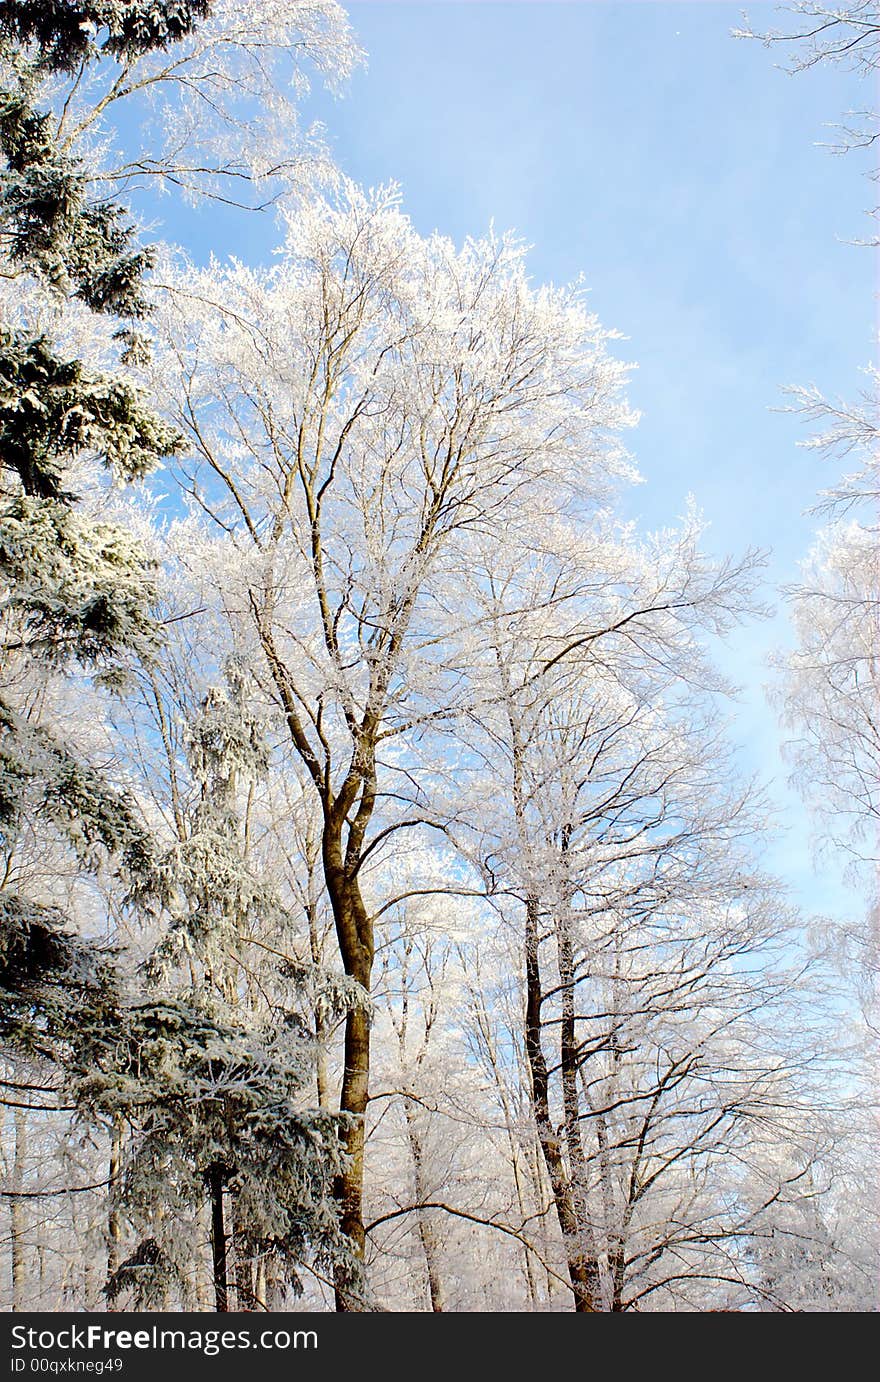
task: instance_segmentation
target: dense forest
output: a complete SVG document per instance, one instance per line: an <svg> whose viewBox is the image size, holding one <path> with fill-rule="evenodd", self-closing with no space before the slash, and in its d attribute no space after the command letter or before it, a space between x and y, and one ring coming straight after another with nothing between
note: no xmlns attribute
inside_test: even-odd
<svg viewBox="0 0 880 1382"><path fill-rule="evenodd" d="M364 59L348 14L330 0L0 0L0 1305L6 1311L873 1311L876 1307L876 844L879 803L876 370L850 405L807 385L789 397L829 464L800 584L781 593L794 641L777 659L773 693L791 770L824 848L844 860L865 904L844 926L802 915L764 861L770 814L762 784L743 773L729 727L721 641L764 614L760 552L710 556L697 506L657 533L625 519L621 499L636 479L637 431L615 333L594 316L582 288L536 283L520 240L494 230L461 243L415 229L396 186L365 190L346 176L300 110L310 83L341 89ZM880 62L880 13L866 0L840 7L793 3L772 30L730 36L798 69L843 62L870 79ZM269 263L212 253L208 213L199 246L171 247L137 209L159 190L174 204L273 221L278 249ZM849 119L842 143L866 148L877 136L872 113Z"/></svg>

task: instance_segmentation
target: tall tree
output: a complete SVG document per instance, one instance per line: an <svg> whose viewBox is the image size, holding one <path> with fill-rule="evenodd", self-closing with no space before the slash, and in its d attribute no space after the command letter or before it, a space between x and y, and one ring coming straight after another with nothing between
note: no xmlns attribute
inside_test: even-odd
<svg viewBox="0 0 880 1382"><path fill-rule="evenodd" d="M178 434L151 411L142 392L122 372L99 368L29 329L25 313L14 312L0 326L0 574L4 583L0 701L0 818L8 866L0 906L6 981L12 993L45 993L46 982L81 995L89 985L80 961L82 948L60 926L58 910L14 888L16 843L29 832L65 839L86 869L111 854L130 878L146 866L150 846L130 800L111 786L39 712L47 682L78 670L116 686L128 660L147 655L158 634L150 609L153 588L149 560L128 534L80 499L91 470L101 465L119 480L135 480L175 449ZM117 324L139 320L146 309L141 284L149 261L120 205L90 198L87 166L58 145L52 115L33 106L33 92L41 77L95 61L100 53L88 34L93 8L70 14L67 7L6 4L0 13L4 81L0 93L0 238L6 277L67 300L72 295ZM165 44L171 37L157 6L126 6L123 27L111 36L121 52ZM49 1008L36 1023L52 1028L56 1016ZM13 1022L7 1039L21 1037Z"/></svg>
<svg viewBox="0 0 880 1382"><path fill-rule="evenodd" d="M469 661L475 688L470 769L475 795L467 830L457 827L512 925L511 895L520 901L524 1028L533 1115L557 1216L576 1311L637 1310L657 1292L688 1307L694 1280L702 1293L750 1288L748 1268L732 1249L748 1236L754 1202L734 1191L724 1166L746 1156L754 1131L784 1106L797 1110L802 1092L784 1084L784 1046L756 1033L757 1012L774 1012L790 983L774 959L788 922L773 885L754 863L765 823L760 804L736 784L712 703L719 682L701 647L701 631L721 632L749 603L754 563L714 567L699 555L696 525L639 549L623 532L617 542L567 531L543 535L525 561L486 544Z"/></svg>
<svg viewBox="0 0 880 1382"><path fill-rule="evenodd" d="M441 237L422 241L400 213L394 192L367 196L349 186L337 205L314 201L292 218L283 261L267 274L236 268L179 274L167 310L167 388L177 404L172 417L190 438L184 484L212 527L203 552L204 574L218 573L213 599L229 612L239 655L257 670L305 770L320 814L323 877L345 973L369 994L375 950L375 920L387 902L367 898L367 870L401 831L419 828L425 812L398 803L401 756L418 727L445 715L455 699L457 672L444 657L445 584L464 559L472 530L510 520L529 488L604 485L623 465L611 432L627 418L618 398L622 370L605 353L605 335L574 293L529 289L519 249L508 241L473 241L458 253ZM371 1030L365 1007L348 1012L340 1108L350 1116L347 1164L336 1185L344 1230L361 1255L364 1249L362 1184ZM339 1309L352 1305L340 1289Z"/></svg>

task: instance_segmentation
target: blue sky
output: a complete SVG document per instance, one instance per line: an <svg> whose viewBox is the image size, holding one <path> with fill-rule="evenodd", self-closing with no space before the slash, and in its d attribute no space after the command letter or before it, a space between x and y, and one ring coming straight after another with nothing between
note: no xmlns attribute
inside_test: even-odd
<svg viewBox="0 0 880 1382"><path fill-rule="evenodd" d="M873 190L854 156L836 157L818 145L833 142L832 122L868 99L855 74L822 67L793 77L775 67L782 54L730 37L744 6L705 0L497 0L355 0L347 6L369 61L339 101L315 91L303 114L324 121L333 150L344 171L365 184L400 181L407 211L422 232L438 229L458 240L488 227L513 228L531 245L530 270L536 279L568 280L583 272L601 322L626 334L619 353L638 364L629 395L643 417L630 442L646 482L628 499L629 513L651 527L676 520L690 491L712 524L707 544L716 552L771 547L767 593L795 578L815 521L804 515L828 473L821 460L795 445L805 434L798 420L778 413L781 385L817 382L826 392L853 395L872 349L875 305L872 256L845 242L863 235ZM841 913L854 903L828 863L813 873L805 814L785 784L775 720L763 697L766 651L786 636L783 620L738 634L721 659L745 689L734 728L746 763L771 783L786 829L771 849L771 862L806 905ZM211 213L211 248L250 259L265 257L273 244L270 227ZM747 7L756 28L782 21L771 4Z"/></svg>

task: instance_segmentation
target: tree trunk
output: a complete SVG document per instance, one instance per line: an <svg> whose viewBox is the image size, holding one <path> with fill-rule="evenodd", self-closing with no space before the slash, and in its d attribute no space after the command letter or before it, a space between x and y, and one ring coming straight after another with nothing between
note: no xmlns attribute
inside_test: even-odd
<svg viewBox="0 0 880 1382"><path fill-rule="evenodd" d="M344 1067L340 1096L340 1111L351 1116L351 1121L342 1138L346 1157L346 1167L334 1178L333 1193L340 1210L340 1228L348 1240L357 1262L362 1263L365 1256L365 1237L362 1206L364 1165L365 1130L370 1064L370 1015L364 1006L349 1007L346 1017L344 1039ZM369 995L374 951L372 918L367 913L356 877L350 864L344 863L341 838L343 822L332 812L324 831L322 851L325 877L345 972ZM337 1270L335 1285L336 1311L361 1311L365 1309L362 1281L354 1281L347 1271Z"/></svg>
<svg viewBox="0 0 880 1382"><path fill-rule="evenodd" d="M429 1297L432 1313L443 1313L446 1308L439 1269L437 1238L427 1211L421 1211L417 1214L418 1230L425 1259ZM414 1184L416 1203L421 1204L428 1198L423 1166L423 1150L416 1122L415 1106L409 1097L404 1096L404 1105L408 1137L414 1168Z"/></svg>
<svg viewBox="0 0 880 1382"><path fill-rule="evenodd" d="M557 958L561 990L560 1069L562 1084L565 1136L570 1176L570 1191L578 1232L581 1254L584 1259L594 1311L602 1309L602 1293L593 1226L591 1220L586 1165L581 1137L580 1107L577 1081L579 1062L576 1032L575 997L575 972L572 939L568 917L558 917L557 922Z"/></svg>
<svg viewBox="0 0 880 1382"><path fill-rule="evenodd" d="M199 1250L194 1268L195 1292L198 1312L208 1313L212 1311L213 1283L213 1271L211 1257L211 1203L207 1198L198 1207L198 1240Z"/></svg>
<svg viewBox="0 0 880 1382"><path fill-rule="evenodd" d="M123 1132L121 1123L115 1121L112 1134L109 1162L108 1210L107 1225L107 1276L108 1282L112 1279L119 1267L122 1232L119 1211L119 1197L118 1184L121 1166ZM109 1313L117 1311L115 1301L109 1301L107 1307Z"/></svg>
<svg viewBox="0 0 880 1382"><path fill-rule="evenodd" d="M15 1195L10 1200L10 1240L12 1301L11 1308L13 1312L22 1312L26 1307L24 1242L25 1230L25 1218L24 1201ZM27 1136L26 1117L24 1109L16 1109L14 1115L14 1158L12 1172L12 1191L21 1192L24 1181Z"/></svg>
<svg viewBox="0 0 880 1382"><path fill-rule="evenodd" d="M605 1276L604 1300L611 1301L610 1308L613 1312L619 1309L617 1284L618 1268L622 1276L625 1253L624 1240L615 1209L611 1166L609 1151L607 1122L603 1113L593 1117L599 1156L605 1238L607 1249L608 1264ZM586 1100L590 1102L585 1073L581 1067L580 1074Z"/></svg>
<svg viewBox="0 0 880 1382"><path fill-rule="evenodd" d="M532 1082L533 1108L538 1136L550 1180L564 1247L576 1312L595 1312L590 1264L583 1250L580 1231L572 1196L572 1187L566 1172L560 1142L550 1118L549 1099L549 1078L541 1039L541 1007L543 998L538 950L539 944L539 908L537 899L531 896L527 899L525 935L526 993L525 1042Z"/></svg>
<svg viewBox="0 0 880 1382"><path fill-rule="evenodd" d="M362 1206L364 1165L365 1119L367 1106L370 1052L370 1016L360 1008L347 1013L345 1027L344 1050L344 1069L340 1099L340 1110L355 1119L343 1135L343 1145L347 1160L344 1170L334 1178L333 1194L340 1208L340 1226L358 1260L362 1262L365 1256L365 1237ZM336 1274L336 1311L359 1311L363 1309L362 1291L347 1280L346 1273ZM366 986L369 982L369 972L364 977L346 970Z"/></svg>
<svg viewBox="0 0 880 1382"><path fill-rule="evenodd" d="M376 746L388 681L413 607L414 591L395 617L393 635L386 651L384 673L371 677L369 704L358 725L351 706L346 713L353 739L351 761L337 795L330 788L329 748L322 768L301 722L291 681L278 656L266 618L271 617L271 598L261 608L252 600L260 637L284 710L292 741L317 789L323 815L321 833L321 863L344 971L362 987L365 1000L370 994L374 954L373 921L364 904L358 877L364 842L376 801ZM369 1308L364 1301L362 1264L365 1258L365 1235L362 1209L365 1133L370 1065L370 1017L365 1004L350 1007L346 1015L344 1039L344 1066L340 1094L340 1112L349 1115L349 1124L342 1135L345 1167L334 1179L333 1194L339 1208L341 1232L347 1237L354 1259L354 1269L340 1265L335 1272L335 1299L337 1311L361 1311ZM321 499L312 494L312 555L327 648L335 661L339 656L324 585L319 514Z"/></svg>
<svg viewBox="0 0 880 1382"><path fill-rule="evenodd" d="M267 1277L265 1259L261 1256L256 1263L254 1294L256 1309L268 1310L267 1295Z"/></svg>
<svg viewBox="0 0 880 1382"><path fill-rule="evenodd" d="M207 1175L211 1205L213 1275L216 1312L229 1312L228 1293L226 1241L224 1224L223 1187L225 1176L223 1168L217 1163L209 1168Z"/></svg>
<svg viewBox="0 0 880 1382"><path fill-rule="evenodd" d="M547 1183L547 1171L536 1130L533 1125L533 1133L528 1145L526 1162L538 1217L538 1231L541 1248L541 1257L543 1269L542 1279L546 1301L552 1303L557 1283L550 1267L552 1248L549 1227L549 1211L552 1200L552 1190Z"/></svg>

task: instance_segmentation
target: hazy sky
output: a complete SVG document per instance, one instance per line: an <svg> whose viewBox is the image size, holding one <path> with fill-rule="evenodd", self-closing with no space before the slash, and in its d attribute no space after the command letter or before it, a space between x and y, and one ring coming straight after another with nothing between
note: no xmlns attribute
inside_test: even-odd
<svg viewBox="0 0 880 1382"><path fill-rule="evenodd" d="M794 77L778 69L783 53L731 38L744 6L705 0L496 0L355 0L347 6L369 62L340 101L315 92L305 116L324 120L336 157L346 172L368 186L394 179L402 184L405 207L421 232L439 229L457 240L488 227L513 228L533 247L529 262L534 278L564 281L584 273L596 314L627 337L618 352L638 365L629 393L643 420L629 440L646 482L628 500L628 511L651 527L676 520L690 491L712 524L708 542L716 552L771 547L767 593L795 578L815 521L804 516L827 472L822 462L795 444L806 434L800 422L778 412L781 385L817 382L826 392L852 395L871 352L875 305L870 252L845 243L867 233L865 213L874 191L854 156L837 157L818 145L835 141L831 123L869 100L855 74L821 67ZM735 728L746 762L769 783L787 830L771 850L771 862L807 905L841 912L849 902L829 863L813 874L805 815L784 782L775 718L763 699L766 651L786 636L778 619L737 637L722 657L745 689ZM273 243L269 226L228 220L228 243L216 243L220 220L211 211L201 220L214 251L264 258ZM762 2L747 8L755 28L784 22L785 14Z"/></svg>

